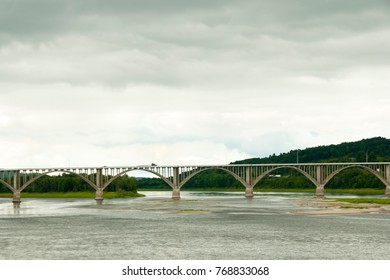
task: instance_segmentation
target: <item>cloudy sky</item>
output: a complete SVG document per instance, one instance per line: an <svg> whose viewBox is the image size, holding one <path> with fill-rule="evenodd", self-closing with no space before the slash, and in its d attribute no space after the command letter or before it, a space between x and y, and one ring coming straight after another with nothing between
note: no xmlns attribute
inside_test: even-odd
<svg viewBox="0 0 390 280"><path fill-rule="evenodd" d="M271 0L196 0L33 0L0 0L0 167L87 166L151 164L218 164L251 157L260 157L303 148L358 140L377 136L390 137L390 0Z"/></svg>

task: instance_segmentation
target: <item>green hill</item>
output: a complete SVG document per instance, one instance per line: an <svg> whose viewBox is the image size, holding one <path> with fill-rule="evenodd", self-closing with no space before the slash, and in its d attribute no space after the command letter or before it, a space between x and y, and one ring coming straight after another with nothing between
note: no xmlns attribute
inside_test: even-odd
<svg viewBox="0 0 390 280"><path fill-rule="evenodd" d="M376 138L365 139L354 142L348 142L335 145L321 146L299 150L292 150L289 152L278 155L274 154L264 158L252 158L234 162L231 164L258 164L265 163L263 164L276 163L296 163L298 158L299 163L330 162L381 162L390 161L390 140L382 137L374 137Z"/></svg>

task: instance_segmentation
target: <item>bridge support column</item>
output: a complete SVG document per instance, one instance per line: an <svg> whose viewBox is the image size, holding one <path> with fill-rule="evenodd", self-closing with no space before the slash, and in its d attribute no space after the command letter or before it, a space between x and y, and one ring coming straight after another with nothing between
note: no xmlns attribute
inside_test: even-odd
<svg viewBox="0 0 390 280"><path fill-rule="evenodd" d="M322 184L318 184L320 185L317 185L316 190L316 197L320 198L324 197L324 186Z"/></svg>
<svg viewBox="0 0 390 280"><path fill-rule="evenodd" d="M96 174L96 186L97 186L95 199L98 206L103 204L104 197L103 199L103 190L102 186L103 184L103 180L102 169L100 168L101 169L97 169Z"/></svg>
<svg viewBox="0 0 390 280"><path fill-rule="evenodd" d="M16 208L20 208L21 200L20 190L19 192L18 190L14 192L13 195L13 207Z"/></svg>
<svg viewBox="0 0 390 280"><path fill-rule="evenodd" d="M390 197L390 165L388 165L390 164L386 165L386 184L385 195Z"/></svg>
<svg viewBox="0 0 390 280"><path fill-rule="evenodd" d="M103 195L103 189L99 188L96 190L96 194L95 198L97 205L102 205L103 203L104 198Z"/></svg>
<svg viewBox="0 0 390 280"><path fill-rule="evenodd" d="M171 185L171 186L173 190L172 195L172 199L180 199L180 195L179 178L179 168L177 167L173 167L173 185Z"/></svg>
<svg viewBox="0 0 390 280"><path fill-rule="evenodd" d="M180 199L180 188L175 187L174 189L173 187L172 198L173 199Z"/></svg>
<svg viewBox="0 0 390 280"><path fill-rule="evenodd" d="M253 187L246 187L245 196L245 197L249 198L253 198L254 196L253 191Z"/></svg>
<svg viewBox="0 0 390 280"><path fill-rule="evenodd" d="M324 183L323 185L324 179L324 175L323 168L325 168L321 165L320 165L316 167L316 176L317 180L316 189L316 197L320 198L323 197L324 197Z"/></svg>
<svg viewBox="0 0 390 280"><path fill-rule="evenodd" d="M385 195L390 197L390 185L387 185L385 191Z"/></svg>
<svg viewBox="0 0 390 280"><path fill-rule="evenodd" d="M21 200L20 180L20 172L19 170L14 173L13 184L13 204L14 208L20 208Z"/></svg>

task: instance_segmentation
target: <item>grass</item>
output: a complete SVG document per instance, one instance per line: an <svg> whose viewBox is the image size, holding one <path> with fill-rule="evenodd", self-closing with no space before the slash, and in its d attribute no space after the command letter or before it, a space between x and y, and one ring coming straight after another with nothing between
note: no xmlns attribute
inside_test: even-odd
<svg viewBox="0 0 390 280"><path fill-rule="evenodd" d="M361 189L326 189L325 187L325 194L328 193L332 193L341 194L345 193L346 194L351 194L370 195L384 195L385 191L384 189L365 189L367 188Z"/></svg>
<svg viewBox="0 0 390 280"><path fill-rule="evenodd" d="M339 198L335 201L342 202L354 203L358 204L360 203L379 204L390 204L390 199L388 198Z"/></svg>
<svg viewBox="0 0 390 280"><path fill-rule="evenodd" d="M36 193L22 192L21 195L22 198L95 198L96 193L94 192L54 192L40 193ZM141 194L140 194L132 192L105 192L104 194L104 198L110 199L111 198L126 198L141 197L145 195ZM13 194L11 193L0 193L0 197L8 197L12 198Z"/></svg>
<svg viewBox="0 0 390 280"><path fill-rule="evenodd" d="M325 194L350 194L371 195L383 195L385 191L384 189L370 189L366 188L362 189L329 189L325 188ZM259 192L296 192L311 193L315 193L315 188L309 189L292 189L286 188L274 189L270 188L264 189L256 189L255 187L254 191Z"/></svg>
<svg viewBox="0 0 390 280"><path fill-rule="evenodd" d="M340 206L341 209L367 209L367 207L358 206L354 205L343 205L345 206Z"/></svg>
<svg viewBox="0 0 390 280"><path fill-rule="evenodd" d="M315 192L315 188L311 189L304 189L286 188L254 188L254 192L296 192L309 193L313 193Z"/></svg>

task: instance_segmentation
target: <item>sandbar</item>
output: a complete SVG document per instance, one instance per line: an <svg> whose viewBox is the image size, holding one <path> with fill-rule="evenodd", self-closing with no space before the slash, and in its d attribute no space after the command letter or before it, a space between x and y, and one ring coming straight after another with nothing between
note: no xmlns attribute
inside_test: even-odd
<svg viewBox="0 0 390 280"><path fill-rule="evenodd" d="M390 213L390 205L383 204L365 203L358 203L339 202L335 200L323 199L318 198L309 199L301 200L297 201L297 205L301 207L307 207L312 209L297 210L291 211L290 214L305 215L322 215L345 214L358 214L381 213Z"/></svg>

